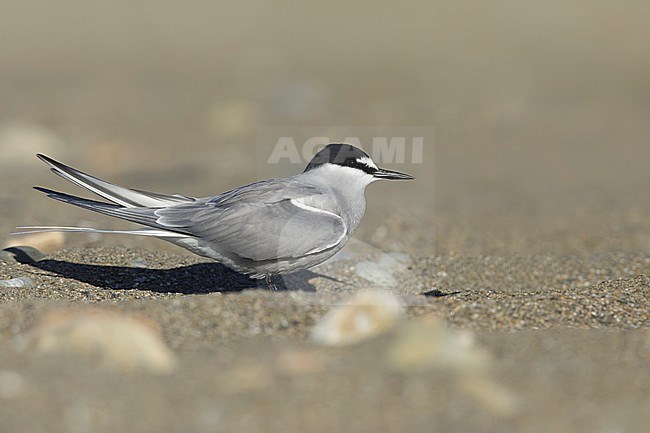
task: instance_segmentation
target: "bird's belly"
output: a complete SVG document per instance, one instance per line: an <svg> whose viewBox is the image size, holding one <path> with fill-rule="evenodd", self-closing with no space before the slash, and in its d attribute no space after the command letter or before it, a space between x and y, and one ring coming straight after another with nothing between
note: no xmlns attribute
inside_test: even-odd
<svg viewBox="0 0 650 433"><path fill-rule="evenodd" d="M233 253L229 254L222 251L215 245L196 238L178 238L166 239L171 242L188 250L198 255L215 260L238 272L249 275L256 278L260 278L267 274L280 274L289 273L310 268L324 262L338 252L345 244L349 238L346 236L339 244L326 250L296 258L283 258L270 260L258 261L238 256Z"/></svg>

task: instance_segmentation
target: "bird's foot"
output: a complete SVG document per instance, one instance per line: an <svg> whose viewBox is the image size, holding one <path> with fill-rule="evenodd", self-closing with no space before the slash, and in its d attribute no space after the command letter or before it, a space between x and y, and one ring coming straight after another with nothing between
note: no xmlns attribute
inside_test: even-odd
<svg viewBox="0 0 650 433"><path fill-rule="evenodd" d="M278 291L278 289L273 280L273 275L271 274L266 274L265 279L267 286L270 290L274 292Z"/></svg>

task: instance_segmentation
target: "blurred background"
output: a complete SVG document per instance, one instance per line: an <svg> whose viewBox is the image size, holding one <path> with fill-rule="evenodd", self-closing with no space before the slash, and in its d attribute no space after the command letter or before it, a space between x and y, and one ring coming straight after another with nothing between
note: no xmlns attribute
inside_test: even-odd
<svg viewBox="0 0 650 433"><path fill-rule="evenodd" d="M330 3L275 1L214 2L192 1L1 1L0 8L0 238L19 224L55 224L124 227L128 225L48 200L30 188L34 183L75 193L79 190L52 175L33 155L39 151L103 178L142 189L199 196L210 195L265 177L263 155L269 155L275 142L264 143L259 131L313 127L432 127L436 138L426 141L422 163L388 166L415 174L417 182L374 185L368 189L369 207L357 237L380 248L428 255L455 252L470 254L588 254L612 250L650 251L650 30L647 24L650 2L580 1L515 2L494 0ZM172 249L159 241L118 237L67 236L65 246L96 243ZM302 171L303 164L285 167L286 174Z"/></svg>

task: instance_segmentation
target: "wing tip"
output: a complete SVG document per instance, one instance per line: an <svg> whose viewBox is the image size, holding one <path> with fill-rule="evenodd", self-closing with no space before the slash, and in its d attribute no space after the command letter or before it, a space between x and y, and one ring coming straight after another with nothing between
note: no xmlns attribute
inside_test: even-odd
<svg viewBox="0 0 650 433"><path fill-rule="evenodd" d="M41 153L37 153L36 155L38 159L39 159L51 167L51 171L58 175L61 175L61 170L62 172L64 168L70 168L58 161L46 155Z"/></svg>
<svg viewBox="0 0 650 433"><path fill-rule="evenodd" d="M41 153L37 153L36 156L36 157L42 161L47 163L51 163L52 160L53 162L52 158L48 157L48 156Z"/></svg>
<svg viewBox="0 0 650 433"><path fill-rule="evenodd" d="M49 195L54 191L51 190L44 187L38 186L32 186L33 189L46 194Z"/></svg>

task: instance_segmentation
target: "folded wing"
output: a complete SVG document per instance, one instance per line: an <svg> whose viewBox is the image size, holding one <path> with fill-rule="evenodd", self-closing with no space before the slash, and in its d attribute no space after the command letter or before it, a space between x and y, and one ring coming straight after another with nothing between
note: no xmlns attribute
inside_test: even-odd
<svg viewBox="0 0 650 433"><path fill-rule="evenodd" d="M114 232L163 237L194 237L227 257L237 256L257 261L265 261L301 257L334 248L347 236L348 227L340 215L337 204L331 195L322 193L317 186L305 184L290 178L262 181L233 190L218 196L199 199L177 195L166 195L131 189L110 183L72 168L43 155L38 157L50 165L56 174L113 202L107 203L83 198L39 187L34 187L52 198L103 214L147 226L147 229ZM90 228L58 227L30 227L30 231L98 231Z"/></svg>
<svg viewBox="0 0 650 433"><path fill-rule="evenodd" d="M299 257L320 252L337 246L347 234L347 227L343 219L336 213L305 204L302 199L285 199L271 203L253 203L249 202L231 203L222 206L206 204L200 209L192 205L175 206L157 210L157 224L169 230L190 234L212 244L218 251L227 256L235 254L241 257L259 261L274 260Z"/></svg>

